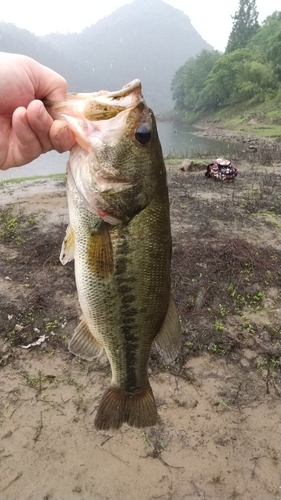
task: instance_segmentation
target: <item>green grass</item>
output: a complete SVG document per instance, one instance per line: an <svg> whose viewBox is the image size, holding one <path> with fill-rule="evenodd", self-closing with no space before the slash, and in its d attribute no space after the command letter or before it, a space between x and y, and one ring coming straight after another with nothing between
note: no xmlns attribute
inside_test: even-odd
<svg viewBox="0 0 281 500"><path fill-rule="evenodd" d="M274 138L281 137L281 119L280 104L277 99L275 99L255 105L247 105L247 103L226 107L214 113L204 116L204 120L211 122L218 128L225 128L239 134L250 134L258 138Z"/></svg>
<svg viewBox="0 0 281 500"><path fill-rule="evenodd" d="M0 187L7 184L18 184L25 181L38 181L46 179L64 180L65 179L65 175L66 174L62 173L60 174L56 174L40 175L25 177L6 179L0 181Z"/></svg>
<svg viewBox="0 0 281 500"><path fill-rule="evenodd" d="M180 157L178 156L174 158L164 158L165 164L166 168L167 167L180 164L183 161L183 157Z"/></svg>

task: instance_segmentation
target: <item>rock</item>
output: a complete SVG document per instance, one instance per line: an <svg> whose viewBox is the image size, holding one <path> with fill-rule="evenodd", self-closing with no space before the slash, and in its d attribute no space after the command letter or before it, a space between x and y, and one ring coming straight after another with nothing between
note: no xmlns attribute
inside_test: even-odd
<svg viewBox="0 0 281 500"><path fill-rule="evenodd" d="M11 353L6 353L8 354L4 354L0 360L0 365L1 365L5 366L7 363L9 359L12 355Z"/></svg>
<svg viewBox="0 0 281 500"><path fill-rule="evenodd" d="M264 342L269 343L270 341L270 334L265 330L266 331L262 331L260 335L261 340Z"/></svg>
<svg viewBox="0 0 281 500"><path fill-rule="evenodd" d="M255 359L257 358L257 354L256 352L249 349L244 349L243 352L244 359L245 358L250 361Z"/></svg>
<svg viewBox="0 0 281 500"><path fill-rule="evenodd" d="M1 353L4 355L9 354L11 350L11 346L8 344L4 344L1 349Z"/></svg>
<svg viewBox="0 0 281 500"><path fill-rule="evenodd" d="M199 171L206 170L207 166L207 163L201 162L200 161L196 162L192 160L186 159L182 162L180 169L181 171L188 172Z"/></svg>
<svg viewBox="0 0 281 500"><path fill-rule="evenodd" d="M186 159L184 159L181 165L181 166L180 170L185 171L189 171L190 165L192 164L192 160Z"/></svg>
<svg viewBox="0 0 281 500"><path fill-rule="evenodd" d="M196 171L206 170L207 166L207 163L202 162L198 161L200 162L194 162L193 166Z"/></svg>
<svg viewBox="0 0 281 500"><path fill-rule="evenodd" d="M248 360L244 358L243 357L240 361L240 365L244 368L249 368L250 364Z"/></svg>

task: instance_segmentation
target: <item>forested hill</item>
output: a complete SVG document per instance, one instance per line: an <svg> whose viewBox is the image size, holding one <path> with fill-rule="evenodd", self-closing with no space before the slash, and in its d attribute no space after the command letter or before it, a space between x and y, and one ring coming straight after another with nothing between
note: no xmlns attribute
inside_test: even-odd
<svg viewBox="0 0 281 500"><path fill-rule="evenodd" d="M0 50L22 53L30 56L60 72L68 81L70 91L88 92L101 89L116 90L131 80L137 78L142 81L144 94L147 101L156 111L163 111L172 107L171 82L175 71L191 57L199 53L204 49L213 50L203 39L193 27L189 18L181 11L159 0L134 0L132 3L119 8L115 12L83 30L84 32L64 35L55 33L39 38L10 24L0 23ZM89 11L89 25L91 15Z"/></svg>
<svg viewBox="0 0 281 500"><path fill-rule="evenodd" d="M255 6L251 0L240 0L241 9L235 14L233 27L225 53L203 51L194 58L190 59L176 71L172 83L172 92L178 114L183 120L191 122L208 113L221 113L225 110L237 111L237 115L244 115L246 110L251 110L255 107L255 119L266 119L269 123L281 125L280 105L281 101L281 11L276 11L266 18L260 26L256 20L257 14L254 10ZM244 14L250 10L244 7L249 6L254 11L252 17L253 21L246 19Z"/></svg>

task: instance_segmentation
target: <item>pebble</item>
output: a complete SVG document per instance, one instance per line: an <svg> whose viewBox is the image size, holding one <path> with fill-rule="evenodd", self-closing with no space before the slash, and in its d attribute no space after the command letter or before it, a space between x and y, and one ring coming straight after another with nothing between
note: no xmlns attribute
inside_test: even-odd
<svg viewBox="0 0 281 500"><path fill-rule="evenodd" d="M243 352L243 356L248 360L252 360L257 358L257 354L256 352L249 349L244 349Z"/></svg>
<svg viewBox="0 0 281 500"><path fill-rule="evenodd" d="M244 358L243 357L240 361L240 365L244 368L249 368L250 364L248 360Z"/></svg>

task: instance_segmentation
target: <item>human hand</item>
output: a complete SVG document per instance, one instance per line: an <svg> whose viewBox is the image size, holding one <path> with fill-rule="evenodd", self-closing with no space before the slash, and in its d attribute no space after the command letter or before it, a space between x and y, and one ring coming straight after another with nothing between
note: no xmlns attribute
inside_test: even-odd
<svg viewBox="0 0 281 500"><path fill-rule="evenodd" d="M0 80L1 84L0 103L0 169L4 170L12 167L24 165L35 159L41 154L54 149L60 153L69 150L75 143L74 135L66 124L59 120L53 120L40 100L44 98L57 101L66 99L67 84L63 77L32 59L24 55L0 53Z"/></svg>

